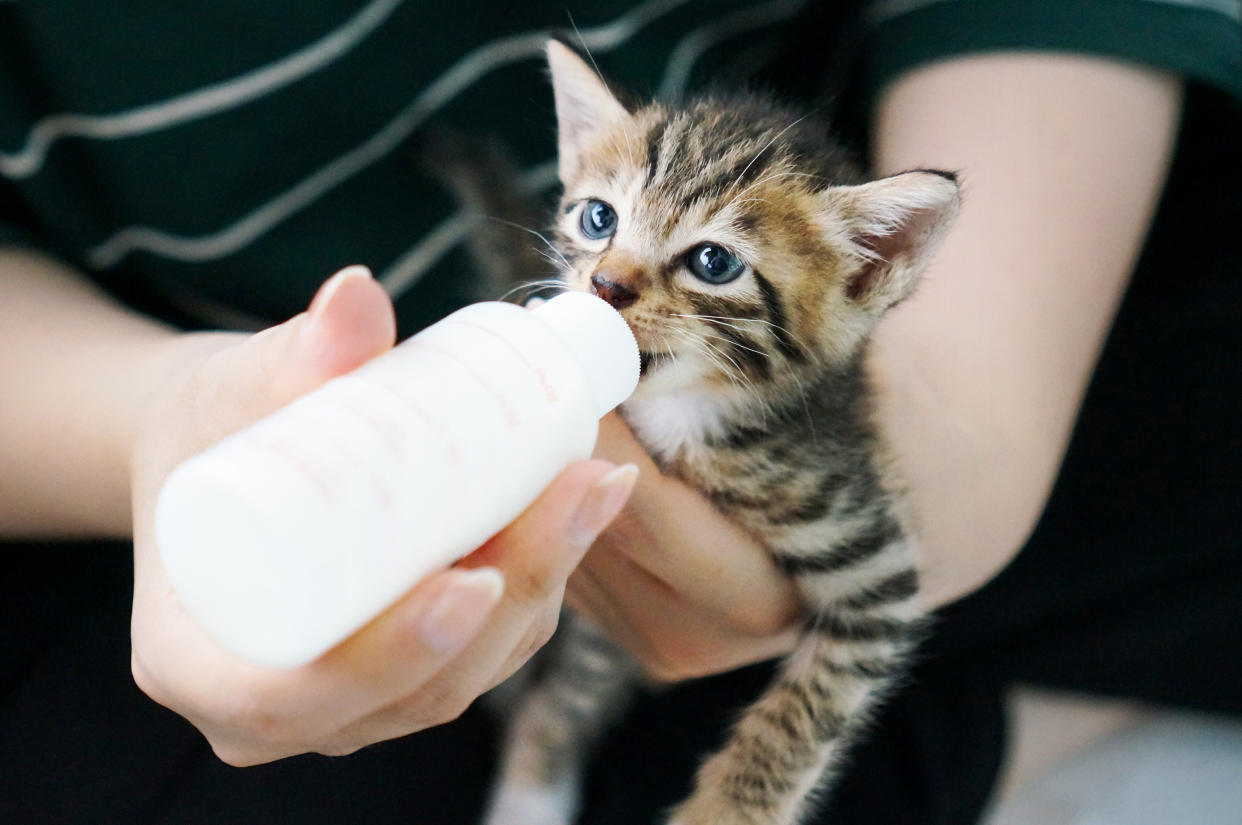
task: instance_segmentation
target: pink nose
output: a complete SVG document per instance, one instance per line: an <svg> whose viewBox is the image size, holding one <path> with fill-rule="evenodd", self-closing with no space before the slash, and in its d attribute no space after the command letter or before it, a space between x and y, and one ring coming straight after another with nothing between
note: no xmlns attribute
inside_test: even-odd
<svg viewBox="0 0 1242 825"><path fill-rule="evenodd" d="M639 296L637 292L631 288L607 279L606 274L596 273L591 278L591 292L606 301L617 310L621 310L635 303Z"/></svg>

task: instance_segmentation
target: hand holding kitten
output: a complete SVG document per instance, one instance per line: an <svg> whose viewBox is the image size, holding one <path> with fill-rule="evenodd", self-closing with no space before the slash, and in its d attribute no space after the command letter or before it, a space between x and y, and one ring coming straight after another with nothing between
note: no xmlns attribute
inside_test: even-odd
<svg viewBox="0 0 1242 825"><path fill-rule="evenodd" d="M788 653L796 643L801 604L789 579L779 572L761 543L712 505L703 495L676 478L662 474L618 414L611 414L602 421L595 456L612 462L634 464L641 469L635 490L624 510L602 534L570 580L566 601L626 648L651 677L672 682L722 672Z"/></svg>

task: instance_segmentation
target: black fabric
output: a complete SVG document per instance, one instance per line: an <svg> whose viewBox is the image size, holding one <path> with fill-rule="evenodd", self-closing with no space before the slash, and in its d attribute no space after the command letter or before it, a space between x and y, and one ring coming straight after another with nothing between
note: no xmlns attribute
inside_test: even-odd
<svg viewBox="0 0 1242 825"><path fill-rule="evenodd" d="M1024 553L989 586L946 610L907 688L882 711L873 732L856 751L822 821L842 825L961 825L975 821L990 793L1004 745L1003 690L1017 681L1242 714L1242 523L1237 514L1242 498L1242 260L1235 240L1242 221L1242 158L1236 151L1242 112L1220 95L1195 86L1188 101L1184 136L1155 230L1097 372L1049 508ZM128 547L116 544L0 545L7 567L0 579L0 613L6 633L0 664L0 823L402 823L461 825L477 818L492 765L493 727L477 709L451 725L338 759L308 756L243 771L222 766L189 724L142 696L129 677L128 620L132 573ZM682 796L700 755L721 739L732 713L765 685L770 669L761 666L643 696L623 724L603 743L590 775L585 821L597 825L644 823Z"/></svg>

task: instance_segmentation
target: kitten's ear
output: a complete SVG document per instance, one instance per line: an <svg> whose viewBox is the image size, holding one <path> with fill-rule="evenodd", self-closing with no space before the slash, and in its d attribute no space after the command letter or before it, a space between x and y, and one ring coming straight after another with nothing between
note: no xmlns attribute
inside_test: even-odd
<svg viewBox="0 0 1242 825"><path fill-rule="evenodd" d="M956 176L951 173L919 170L900 174L861 185L830 188L821 194L829 221L848 233L848 240L863 264L846 285L847 296L866 309L880 313L910 295L932 254L957 213L960 197Z"/></svg>
<svg viewBox="0 0 1242 825"><path fill-rule="evenodd" d="M552 78L558 126L558 148L560 177L564 183L577 168L584 147L594 133L627 117L628 112L592 67L570 48L557 40L550 40L545 48Z"/></svg>

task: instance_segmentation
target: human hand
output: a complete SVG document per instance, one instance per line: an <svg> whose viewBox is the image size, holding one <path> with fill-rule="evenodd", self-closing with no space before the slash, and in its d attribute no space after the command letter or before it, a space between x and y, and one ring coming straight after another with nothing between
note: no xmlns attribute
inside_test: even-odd
<svg viewBox="0 0 1242 825"><path fill-rule="evenodd" d="M663 475L616 412L603 419L595 457L639 467L639 479L627 506L598 540L571 578L566 601L628 650L654 679L674 681L721 672L789 652L795 644L801 604L790 581L778 571L761 543L714 508L701 494L674 478Z"/></svg>
<svg viewBox="0 0 1242 825"><path fill-rule="evenodd" d="M567 577L596 536L624 504L636 472L601 461L581 462L567 469L520 518L453 569L430 576L356 634L309 665L286 671L271 671L242 661L216 644L189 615L166 577L153 536L154 499L164 478L179 461L282 406L298 396L390 349L396 334L392 306L381 288L360 268L338 272L319 292L307 313L253 336L229 334L187 335L173 342L165 377L149 401L132 460L132 496L134 511L135 589L132 619L132 670L138 686L156 701L185 717L203 733L220 759L235 765L257 764L305 752L340 754L454 719L478 696L517 669L553 632Z"/></svg>

